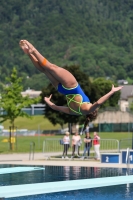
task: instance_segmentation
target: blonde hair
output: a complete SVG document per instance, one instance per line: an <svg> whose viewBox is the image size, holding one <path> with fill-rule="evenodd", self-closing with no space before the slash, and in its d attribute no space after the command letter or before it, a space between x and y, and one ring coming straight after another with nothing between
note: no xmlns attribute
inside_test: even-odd
<svg viewBox="0 0 133 200"><path fill-rule="evenodd" d="M69 132L65 132L65 134L69 135L70 133Z"/></svg>

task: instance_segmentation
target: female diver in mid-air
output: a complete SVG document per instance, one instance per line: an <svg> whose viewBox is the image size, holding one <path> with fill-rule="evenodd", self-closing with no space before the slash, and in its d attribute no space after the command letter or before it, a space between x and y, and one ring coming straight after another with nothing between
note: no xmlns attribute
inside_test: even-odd
<svg viewBox="0 0 133 200"><path fill-rule="evenodd" d="M21 40L19 44L22 49L29 57L37 69L44 73L49 79L53 85L58 91L66 96L67 102L68 107L64 106L58 106L51 102L51 99L52 95L49 96L44 98L45 102L53 109L57 111L63 112L72 115L85 115L86 119L84 127L84 130L89 121L91 121L96 118L97 114L97 111L100 105L104 103L112 95L116 92L122 89L122 86L116 87L115 88L113 84L111 91L102 97L96 102L94 104L90 103L90 101L83 91L73 75L68 71L67 70L49 62L46 58L42 56L34 46L26 40Z"/></svg>

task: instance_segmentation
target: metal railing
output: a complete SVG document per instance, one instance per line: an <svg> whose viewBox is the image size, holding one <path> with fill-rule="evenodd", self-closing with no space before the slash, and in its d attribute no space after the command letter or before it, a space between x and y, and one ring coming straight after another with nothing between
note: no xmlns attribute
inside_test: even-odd
<svg viewBox="0 0 133 200"><path fill-rule="evenodd" d="M51 139L45 139L43 142L43 153L50 153L61 152L63 151L64 145L61 145L60 143L60 139L54 139L54 141L51 137ZM109 151L110 152L119 152L119 141L115 139L101 139L100 142L100 152L105 152ZM80 153L82 153L84 149L85 144L84 144L83 140L82 143L80 147ZM70 146L68 150L68 153L72 152L72 146L70 143ZM94 148L92 144L92 146L90 152L94 152ZM93 139L92 142L93 144Z"/></svg>
<svg viewBox="0 0 133 200"><path fill-rule="evenodd" d="M126 175L130 175L130 150L131 149L127 148L126 158L126 162L127 168ZM130 186L128 185L127 185L128 187Z"/></svg>
<svg viewBox="0 0 133 200"><path fill-rule="evenodd" d="M130 165L130 150L131 149L127 148L126 159L127 169L129 169Z"/></svg>
<svg viewBox="0 0 133 200"><path fill-rule="evenodd" d="M33 160L34 160L34 156L35 148L35 142L30 142L30 147L29 156L29 160ZM31 159L31 158L32 158L33 159Z"/></svg>

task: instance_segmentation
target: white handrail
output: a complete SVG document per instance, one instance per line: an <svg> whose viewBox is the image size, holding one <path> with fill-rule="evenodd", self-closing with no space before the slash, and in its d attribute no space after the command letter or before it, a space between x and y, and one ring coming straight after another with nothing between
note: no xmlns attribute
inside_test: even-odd
<svg viewBox="0 0 133 200"><path fill-rule="evenodd" d="M131 149L127 148L126 159L127 168L129 168L130 160L130 150Z"/></svg>

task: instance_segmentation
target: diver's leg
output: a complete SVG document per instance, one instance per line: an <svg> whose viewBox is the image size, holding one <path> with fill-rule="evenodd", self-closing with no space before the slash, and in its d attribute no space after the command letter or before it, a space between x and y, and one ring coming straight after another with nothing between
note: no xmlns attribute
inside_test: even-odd
<svg viewBox="0 0 133 200"><path fill-rule="evenodd" d="M54 87L57 88L57 87L59 83L48 71L43 68L42 69L42 65L41 67L38 61L34 55L30 54L29 53L29 57L34 65L37 69L45 74L48 78Z"/></svg>
<svg viewBox="0 0 133 200"><path fill-rule="evenodd" d="M58 66L51 63L42 56L33 45L28 42L29 41L23 40L24 45L27 46L27 51L29 51L29 54L33 54L37 59L40 65L41 66L45 69L59 82L63 85L68 88L72 88L76 86L77 86L77 82L74 76L68 71L63 68L59 67Z"/></svg>

